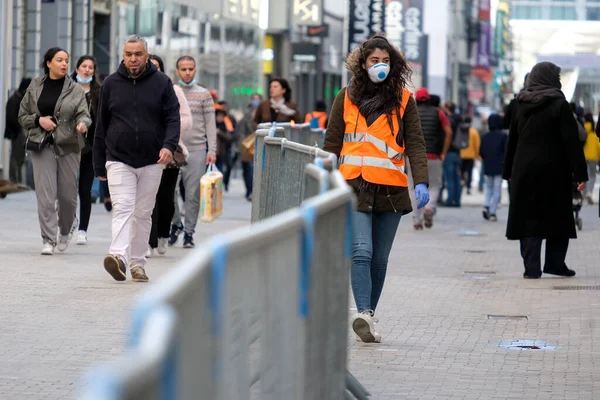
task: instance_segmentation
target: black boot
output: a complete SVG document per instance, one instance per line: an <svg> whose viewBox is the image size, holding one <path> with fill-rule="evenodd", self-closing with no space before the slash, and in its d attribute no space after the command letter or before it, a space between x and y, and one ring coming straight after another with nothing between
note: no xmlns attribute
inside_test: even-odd
<svg viewBox="0 0 600 400"><path fill-rule="evenodd" d="M565 264L564 267L559 269L550 269L545 267L543 271L544 274L557 275L557 276L568 277L573 277L576 275L576 271L569 269Z"/></svg>

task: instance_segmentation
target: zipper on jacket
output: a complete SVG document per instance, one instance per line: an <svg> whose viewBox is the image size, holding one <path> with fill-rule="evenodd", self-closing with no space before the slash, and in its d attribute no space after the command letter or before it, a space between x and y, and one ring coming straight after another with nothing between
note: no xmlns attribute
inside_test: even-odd
<svg viewBox="0 0 600 400"><path fill-rule="evenodd" d="M137 106L136 85L136 79L133 80L134 94L134 102L134 119L135 123L136 143L136 147L139 147L139 138L138 119Z"/></svg>
<svg viewBox="0 0 600 400"><path fill-rule="evenodd" d="M390 187L386 186L387 196L386 196L390 202L395 213L397 213L397 211L391 199L391 196L389 192L389 188Z"/></svg>

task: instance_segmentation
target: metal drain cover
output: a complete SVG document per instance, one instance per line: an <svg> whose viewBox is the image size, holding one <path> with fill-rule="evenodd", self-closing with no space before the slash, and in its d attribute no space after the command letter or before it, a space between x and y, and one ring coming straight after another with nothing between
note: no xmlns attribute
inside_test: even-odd
<svg viewBox="0 0 600 400"><path fill-rule="evenodd" d="M507 349L518 350L542 350L551 351L555 350L559 347L557 346L542 340L505 340L498 343L499 347Z"/></svg>
<svg viewBox="0 0 600 400"><path fill-rule="evenodd" d="M556 290L600 290L600 286L555 286L551 289Z"/></svg>
<svg viewBox="0 0 600 400"><path fill-rule="evenodd" d="M459 236L483 236L479 231L469 230L463 230L459 232Z"/></svg>
<svg viewBox="0 0 600 400"><path fill-rule="evenodd" d="M496 320L528 320L528 316L524 315L487 315L487 319Z"/></svg>
<svg viewBox="0 0 600 400"><path fill-rule="evenodd" d="M478 254L482 254L488 252L485 250L480 250L468 249L470 250L465 250L466 253Z"/></svg>
<svg viewBox="0 0 600 400"><path fill-rule="evenodd" d="M464 274L481 275L496 275L496 272L494 271L464 271Z"/></svg>

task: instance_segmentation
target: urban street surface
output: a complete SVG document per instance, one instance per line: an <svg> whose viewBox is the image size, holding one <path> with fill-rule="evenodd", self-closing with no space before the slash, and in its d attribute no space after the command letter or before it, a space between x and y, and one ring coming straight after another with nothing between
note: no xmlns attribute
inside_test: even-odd
<svg viewBox="0 0 600 400"><path fill-rule="evenodd" d="M577 278L567 279L545 276L539 280L524 280L518 243L505 240L506 204L500 209L498 223L485 222L481 216L482 194L464 195L462 209L440 208L432 230L414 232L410 215L402 221L390 258L387 281L376 317L383 340L381 344L358 343L349 335L349 369L377 399L600 399L600 381L593 377L600 369L600 276L598 271L600 226L597 206L585 206L583 212L584 226L577 241L571 241L567 264L577 271ZM38 255L41 248L34 192L11 194L0 202L2 229L0 233L0 345L0 399L74 399L80 391L80 377L93 365L113 358L123 352L132 303L146 285L128 281L123 284L115 283L102 268L102 258L108 248L110 236L110 216L101 204L94 204L86 246L71 245L65 253L47 257ZM236 179L226 196L224 214L212 224L199 224L195 242L199 248L211 235L249 225L250 205L243 199L242 182ZM152 284L190 251L182 249L180 242L165 255L149 259L147 270Z"/></svg>

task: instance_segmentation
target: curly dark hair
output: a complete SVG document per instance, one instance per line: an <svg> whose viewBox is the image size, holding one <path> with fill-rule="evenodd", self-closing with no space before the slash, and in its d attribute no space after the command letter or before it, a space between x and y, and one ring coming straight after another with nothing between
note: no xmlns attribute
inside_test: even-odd
<svg viewBox="0 0 600 400"><path fill-rule="evenodd" d="M402 98L402 89L407 87L411 79L412 71L403 54L381 34L377 34L367 40L349 54L346 60L346 67L354 75L347 89L350 99L361 108L361 113L365 114L362 109L365 105L371 112L378 111L389 114L400 106ZM388 52L390 57L390 71L388 77L383 82L375 84L370 79L366 68L367 58L377 49ZM373 103L371 108L363 103ZM379 109L378 105L382 105L383 109Z"/></svg>

